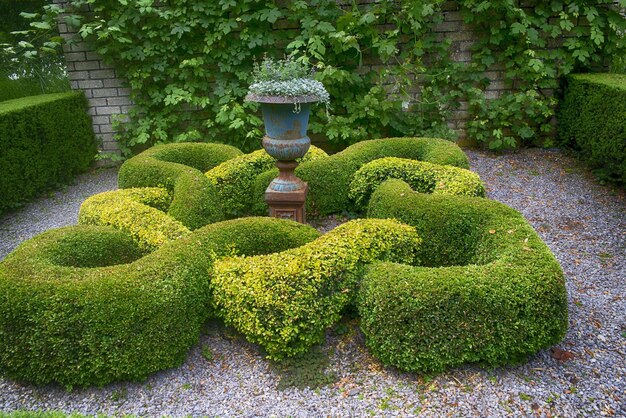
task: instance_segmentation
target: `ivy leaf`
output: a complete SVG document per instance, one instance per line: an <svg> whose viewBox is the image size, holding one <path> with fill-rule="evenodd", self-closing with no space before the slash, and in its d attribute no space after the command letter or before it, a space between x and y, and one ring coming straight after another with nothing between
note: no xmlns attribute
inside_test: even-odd
<svg viewBox="0 0 626 418"><path fill-rule="evenodd" d="M259 21L266 21L270 23L275 23L278 19L282 17L282 14L280 10L276 8L273 8L269 9L264 9L259 12Z"/></svg>
<svg viewBox="0 0 626 418"><path fill-rule="evenodd" d="M51 29L51 27L49 23L45 22L32 22L31 21L30 26L33 27L40 29L47 30Z"/></svg>
<svg viewBox="0 0 626 418"><path fill-rule="evenodd" d="M520 137L521 137L525 139L532 138L535 134L533 130L527 125L526 125L516 131Z"/></svg>
<svg viewBox="0 0 626 418"><path fill-rule="evenodd" d="M32 13L22 12L19 14L22 18L26 19L31 20L38 17L38 13Z"/></svg>
<svg viewBox="0 0 626 418"><path fill-rule="evenodd" d="M373 13L369 12L364 14L363 14L359 20L358 24L361 25L368 25L376 21L376 17Z"/></svg>
<svg viewBox="0 0 626 418"><path fill-rule="evenodd" d="M77 28L80 27L81 21L80 22L80 17L76 15L68 15L66 16L65 17L65 23L69 26L73 28Z"/></svg>
<svg viewBox="0 0 626 418"><path fill-rule="evenodd" d="M526 27L525 25L519 22L516 22L511 25L511 32L514 34L521 34L525 33L527 28Z"/></svg>
<svg viewBox="0 0 626 418"><path fill-rule="evenodd" d="M224 10L235 7L237 3L236 0L220 0L219 3L221 5L221 9Z"/></svg>
<svg viewBox="0 0 626 418"><path fill-rule="evenodd" d="M536 58L533 58L528 61L528 65L536 72L540 72L543 68L544 67L544 63L540 60Z"/></svg>

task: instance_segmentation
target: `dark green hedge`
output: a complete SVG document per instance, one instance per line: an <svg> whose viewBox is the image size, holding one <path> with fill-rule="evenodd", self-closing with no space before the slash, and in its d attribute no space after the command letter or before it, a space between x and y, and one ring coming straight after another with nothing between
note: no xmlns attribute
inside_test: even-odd
<svg viewBox="0 0 626 418"><path fill-rule="evenodd" d="M76 226L48 231L22 244L0 264L0 371L8 377L37 384L57 382L67 387L101 385L114 381L143 379L153 372L180 365L184 360L188 350L198 339L202 323L212 314L209 270L215 259L229 254L256 255L300 246L320 236L313 228L293 222L269 218L244 218L210 225L176 241L168 243L152 253L135 261L141 252L127 235L110 227Z"/></svg>
<svg viewBox="0 0 626 418"><path fill-rule="evenodd" d="M243 153L236 148L228 145L208 143L181 143L155 146L126 161L120 169L118 183L120 188L143 187L164 187L173 194L173 200L167 213L191 229L196 229L213 222L224 220L222 203L217 189L203 173Z"/></svg>
<svg viewBox="0 0 626 418"><path fill-rule="evenodd" d="M347 211L354 211L358 209L350 197L349 193L351 180L357 171L364 165L378 159L389 157L393 157L424 161L440 165L449 165L462 168L469 168L469 163L467 157L458 145L446 140L434 138L386 138L359 142L334 155L302 163L296 170L296 175L309 184L309 193L307 197L307 212L314 215L325 215ZM267 213L267 207L263 201L263 193L273 178L278 174L277 169L259 175L255 182L254 191L255 197L252 208L254 214Z"/></svg>
<svg viewBox="0 0 626 418"><path fill-rule="evenodd" d="M580 158L587 162L600 178L626 184L626 75L612 74L577 74L568 77L564 97L560 103L559 118L559 139L561 144L572 147L580 151Z"/></svg>
<svg viewBox="0 0 626 418"><path fill-rule="evenodd" d="M359 296L358 308L362 318L361 325L372 353L386 364L394 365L404 370L424 372L439 371L468 362L484 362L493 366L519 362L537 351L559 342L566 333L568 321L566 292L562 270L552 253L520 213L499 202L483 198L463 196L430 195L413 192L407 184L399 180L388 180L373 194L368 216L384 218L392 217L415 227L423 242L417 253L423 264L418 267L389 263L378 263L371 266L365 274Z"/></svg>
<svg viewBox="0 0 626 418"><path fill-rule="evenodd" d="M28 97L0 103L0 213L16 208L43 191L69 181L74 175L87 169L96 154L96 145L90 118L86 113L86 100L82 93L63 93Z"/></svg>

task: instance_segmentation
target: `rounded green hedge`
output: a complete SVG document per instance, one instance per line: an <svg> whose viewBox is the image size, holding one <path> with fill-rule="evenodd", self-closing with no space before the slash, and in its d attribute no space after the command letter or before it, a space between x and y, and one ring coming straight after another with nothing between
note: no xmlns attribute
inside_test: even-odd
<svg viewBox="0 0 626 418"><path fill-rule="evenodd" d="M205 173L207 177L218 191L219 199L224 209L224 218L232 218L240 216L249 215L253 212L251 208L253 204L255 179L264 172L269 172L273 174L270 181L278 175L278 170L274 169L276 160L263 150L258 150L251 153L242 155L225 162ZM326 152L312 145L309 150L303 158L297 160L301 163L327 158Z"/></svg>
<svg viewBox="0 0 626 418"><path fill-rule="evenodd" d="M212 281L214 301L221 317L230 325L245 335L247 339L264 347L269 357L276 359L300 354L322 340L324 330L339 320L341 311L351 301L364 267L375 260L384 260L411 263L415 262L415 254L421 240L412 228L392 220L364 219L349 222L336 228L309 244L282 252L253 257L237 257L220 260L214 265Z"/></svg>
<svg viewBox="0 0 626 418"><path fill-rule="evenodd" d="M309 192L307 198L307 212L312 215L327 215L344 211L353 212L359 209L349 197L350 184L355 173L364 165L378 159L389 157L394 157L429 162L433 164L469 168L468 158L456 144L442 139L428 138L386 138L360 142L326 158L321 158L303 163L295 169L296 175L309 184ZM254 183L254 199L250 207L251 213L256 214L267 213L267 207L263 200L265 190L273 178L278 174L277 169L258 175Z"/></svg>
<svg viewBox="0 0 626 418"><path fill-rule="evenodd" d="M503 365L560 340L567 326L567 309L562 272L553 256L519 212L485 198L449 195L484 195L484 187L477 176L467 171L467 158L456 145L437 139L404 138L365 141L331 157L314 148L298 168L298 174L310 184L310 206L320 214L360 208L369 198L368 216L376 219L352 221L321 237L312 227L270 218L245 218L202 226L234 215L262 210L262 193L275 174L268 159L259 153L244 155L234 148L218 144L173 144L155 147L124 163L118 180L123 189L90 197L81 207L80 222L90 224L49 231L24 243L0 263L0 369L6 376L39 384L55 382L68 386L102 385L112 381L144 379L150 373L180 364L190 346L197 340L202 323L211 316L219 316L276 359L299 354L317 342L347 304L357 301L369 347L380 360L407 370L439 370L471 360ZM422 195L400 180L383 180L396 177L408 180Z"/></svg>
<svg viewBox="0 0 626 418"><path fill-rule="evenodd" d="M125 232L131 236L143 251L150 252L155 250L167 242L177 239L191 232L180 222L165 213L172 202L172 198L166 189L145 187L115 190L94 195L83 202L80 208L78 222L83 225L91 225L110 226Z"/></svg>
<svg viewBox="0 0 626 418"><path fill-rule="evenodd" d="M358 306L361 317L361 326L373 355L382 361L405 370L424 372L438 371L468 362L485 362L493 366L514 363L561 340L567 329L567 298L562 271L558 262L523 216L513 209L493 200L461 196L427 195L414 192L404 181L388 180L373 194L367 216L385 218L392 217L413 226L424 239L418 253L423 265L418 267L387 263L373 264L366 273L360 289Z"/></svg>
<svg viewBox="0 0 626 418"><path fill-rule="evenodd" d="M400 179L406 181L414 191L424 193L475 196L485 197L485 188L478 175L468 170L452 166L447 166L412 160L392 157L375 160L362 166L353 176L349 189L349 197L354 201L357 208L361 209L367 204L373 191L379 187L381 183L390 178Z"/></svg>
<svg viewBox="0 0 626 418"><path fill-rule="evenodd" d="M167 213L191 230L225 219L219 197L215 188L203 173L220 164L235 157L242 155L241 151L234 147L222 144L202 143L180 143L155 146L126 161L120 169L118 183L120 188L160 187L165 188L173 195L173 199Z"/></svg>
<svg viewBox="0 0 626 418"><path fill-rule="evenodd" d="M151 373L181 364L191 346L197 342L202 324L212 314L209 269L216 259L232 254L255 255L300 246L318 237L318 233L311 227L273 218L246 218L209 225L136 260L141 251L126 234L108 227L76 226L51 230L23 243L0 264L0 370L8 377L37 384L57 382L67 387L101 385L114 381L143 379Z"/></svg>

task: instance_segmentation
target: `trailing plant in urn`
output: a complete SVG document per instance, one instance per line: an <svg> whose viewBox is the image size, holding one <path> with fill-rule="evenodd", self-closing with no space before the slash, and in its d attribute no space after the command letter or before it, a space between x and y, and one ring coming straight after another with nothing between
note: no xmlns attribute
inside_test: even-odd
<svg viewBox="0 0 626 418"><path fill-rule="evenodd" d="M291 219L301 222L305 222L304 206L308 189L307 184L295 176L294 171L298 164L295 159L305 156L310 146L311 142L307 134L311 103L322 102L328 106L330 98L322 83L313 79L313 71L304 60L297 61L290 56L283 60L275 60L266 56L261 64L255 64L253 71L254 81L250 86L246 100L260 103L265 127L265 134L262 144L267 153L278 160L276 164L279 169L279 176L272 181L265 192L265 199L270 209L270 216Z"/></svg>
<svg viewBox="0 0 626 418"><path fill-rule="evenodd" d="M329 103L330 98L328 93L322 83L313 78L314 72L314 68L309 67L304 61L293 60L293 56L289 56L283 60L275 60L266 56L261 64L255 63L253 70L254 83L250 85L249 90L248 100L255 101L254 97L265 96L278 96L291 98L297 103L301 103L305 101Z"/></svg>

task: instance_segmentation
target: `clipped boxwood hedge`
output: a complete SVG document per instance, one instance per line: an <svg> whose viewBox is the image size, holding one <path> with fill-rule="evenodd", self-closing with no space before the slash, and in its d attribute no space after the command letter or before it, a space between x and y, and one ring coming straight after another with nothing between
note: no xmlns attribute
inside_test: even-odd
<svg viewBox="0 0 626 418"><path fill-rule="evenodd" d="M169 214L188 228L194 230L210 223L217 222L224 219L223 210L219 196L215 187L206 177L203 173L224 162L241 155L241 151L229 145L208 143L182 143L155 146L126 161L120 169L118 180L119 188L161 187L166 188L173 196L173 200L168 210Z"/></svg>
<svg viewBox="0 0 626 418"><path fill-rule="evenodd" d="M518 362L542 348L549 347L562 339L567 329L567 298L562 270L554 256L521 214L501 203L487 199L461 196L427 195L413 192L407 183L398 180L388 180L373 194L367 214L372 217L392 217L413 226L424 240L418 251L423 266L416 267L389 263L378 263L371 266L365 274L359 294L358 306L361 317L361 326L373 355L386 363L408 371L432 372L469 362L484 362L494 366Z"/></svg>
<svg viewBox="0 0 626 418"><path fill-rule="evenodd" d="M250 214L254 196L253 191L256 177L265 172L272 172L272 179L278 175L277 169L273 170L277 161L264 150L258 150L251 153L242 155L225 162L207 172L206 176L217 189L220 201L224 210L224 215L227 219ZM304 157L297 160L301 163L329 157L325 151L311 145Z"/></svg>
<svg viewBox="0 0 626 418"><path fill-rule="evenodd" d="M178 240L164 245L156 251L134 261L142 252L127 234L108 227L76 226L50 230L22 244L0 264L0 369L7 377L36 384L57 382L67 387L101 385L114 381L143 379L153 372L181 365L189 348L198 340L201 326L212 313L210 306L209 269L215 259L232 254L252 255L263 254L270 250L279 251L303 245L320 236L313 228L292 222L270 218L244 218L210 225Z"/></svg>
<svg viewBox="0 0 626 418"><path fill-rule="evenodd" d="M74 175L88 169L96 154L96 144L90 118L86 112L86 100L82 93L71 92L27 97L0 103L0 183L0 213L19 207L41 192L71 180Z"/></svg>
<svg viewBox="0 0 626 418"><path fill-rule="evenodd" d="M414 191L422 193L474 196L485 197L485 188L478 175L468 170L452 166L446 166L419 161L390 157L375 160L362 166L354 175L350 184L349 197L354 201L357 208L362 209L368 202L373 191L379 187L381 183L390 178L400 179L406 181Z"/></svg>
<svg viewBox="0 0 626 418"><path fill-rule="evenodd" d="M162 188L137 188L123 189L101 193L93 196L84 201L80 208L78 224L109 226L124 231L132 237L141 249L147 252L152 252L167 242L177 239L191 232L180 222L165 213L171 204L172 198L166 189Z"/></svg>
<svg viewBox="0 0 626 418"><path fill-rule="evenodd" d="M232 209L251 211L274 174L259 152L244 156L236 149L220 144L172 144L153 148L126 162L121 168L120 185L127 188L90 197L81 207L80 222L90 224L49 231L24 243L0 264L0 370L9 377L42 385L53 381L68 386L102 385L112 381L144 379L150 373L180 364L207 317L218 315L277 359L298 354L320 341L324 330L335 322L347 304L357 301L369 347L384 362L408 370L439 370L468 361L484 361L494 365L511 362L561 339L568 321L562 271L553 256L520 214L502 204L482 198L448 194L482 195L485 191L478 177L458 167L467 167L467 158L454 144L434 139L406 138L366 141L330 158L315 150L299 168L316 191L312 203L321 212L354 208L350 195L362 205L371 193L368 216L380 219L354 220L322 236L311 227L273 218L247 218L201 226L233 215ZM378 184L389 177L405 179L432 196L415 192L403 181L394 179Z"/></svg>
<svg viewBox="0 0 626 418"><path fill-rule="evenodd" d="M313 215L325 215L347 211L352 212L358 210L349 196L350 183L354 175L362 166L375 160L387 157L395 157L428 162L440 165L448 165L463 168L469 168L468 158L456 144L442 139L428 138L386 138L359 142L334 155L301 164L296 170L296 175L309 184L309 193L307 197L307 212ZM263 193L273 178L278 174L277 169L260 175L255 180L254 193L255 197L251 207L253 214L267 213L267 207L263 201Z"/></svg>
<svg viewBox="0 0 626 418"><path fill-rule="evenodd" d="M576 74L568 77L564 96L560 104L558 136L561 143L579 150L579 154L601 178L621 183L626 185L626 75L614 74Z"/></svg>
<svg viewBox="0 0 626 418"><path fill-rule="evenodd" d="M339 320L341 311L352 299L365 265L375 260L385 260L409 263L415 262L415 252L421 241L413 229L394 220L363 220L352 221L338 227L316 240L306 245L279 253L252 257L239 257L220 260L214 266L212 273L213 298L219 314L225 321L246 336L247 340L260 344L267 352L269 358L278 359L303 353L315 344L321 342L324 330Z"/></svg>

